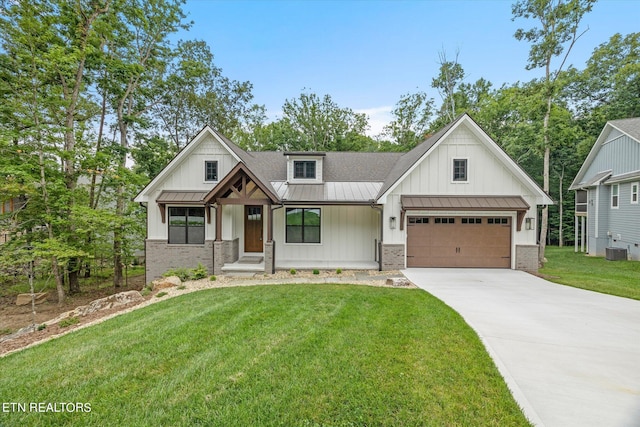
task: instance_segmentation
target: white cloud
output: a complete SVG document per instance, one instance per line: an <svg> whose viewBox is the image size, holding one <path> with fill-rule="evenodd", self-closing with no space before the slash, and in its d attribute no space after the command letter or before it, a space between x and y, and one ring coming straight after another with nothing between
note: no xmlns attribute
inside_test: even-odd
<svg viewBox="0 0 640 427"><path fill-rule="evenodd" d="M367 115L370 127L368 131L366 132L369 137L374 137L380 134L385 126L392 120L391 112L393 108L392 106L382 106L378 107L361 109L353 110L357 113L363 113Z"/></svg>

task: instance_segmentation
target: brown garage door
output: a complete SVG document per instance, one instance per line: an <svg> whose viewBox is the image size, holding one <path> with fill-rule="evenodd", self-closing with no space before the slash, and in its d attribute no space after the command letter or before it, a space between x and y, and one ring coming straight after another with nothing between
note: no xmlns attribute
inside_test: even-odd
<svg viewBox="0 0 640 427"><path fill-rule="evenodd" d="M511 268L511 218L507 217L407 217L407 267L472 267L495 268Z"/></svg>

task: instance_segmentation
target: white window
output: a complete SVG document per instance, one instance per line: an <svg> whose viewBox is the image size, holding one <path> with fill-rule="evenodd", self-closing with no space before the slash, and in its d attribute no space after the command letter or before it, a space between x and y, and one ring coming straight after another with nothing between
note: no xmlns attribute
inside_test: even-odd
<svg viewBox="0 0 640 427"><path fill-rule="evenodd" d="M204 168L205 183L206 182L213 182L218 181L218 162L216 161L205 161Z"/></svg>
<svg viewBox="0 0 640 427"><path fill-rule="evenodd" d="M468 182L468 159L453 159L453 182Z"/></svg>
<svg viewBox="0 0 640 427"><path fill-rule="evenodd" d="M631 204L638 204L640 183L636 182L631 184L631 201L630 199Z"/></svg>
<svg viewBox="0 0 640 427"><path fill-rule="evenodd" d="M611 207L614 208L618 208L619 206L619 184L613 184L611 190Z"/></svg>

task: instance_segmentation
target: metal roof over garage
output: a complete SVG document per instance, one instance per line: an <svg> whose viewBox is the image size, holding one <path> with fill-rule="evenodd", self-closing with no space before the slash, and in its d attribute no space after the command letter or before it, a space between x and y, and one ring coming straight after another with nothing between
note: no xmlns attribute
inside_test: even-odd
<svg viewBox="0 0 640 427"><path fill-rule="evenodd" d="M482 210L486 211L503 210L513 211L526 210L530 208L529 204L520 196L443 196L401 195L401 202L403 210Z"/></svg>

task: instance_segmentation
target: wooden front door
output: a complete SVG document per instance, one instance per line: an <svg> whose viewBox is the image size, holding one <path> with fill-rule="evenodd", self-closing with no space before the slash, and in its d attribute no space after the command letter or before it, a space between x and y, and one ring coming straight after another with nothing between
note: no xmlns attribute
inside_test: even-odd
<svg viewBox="0 0 640 427"><path fill-rule="evenodd" d="M262 206L245 206L244 243L244 252L263 252L263 229L262 210Z"/></svg>

